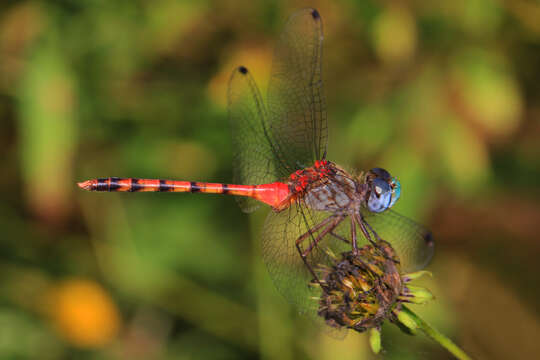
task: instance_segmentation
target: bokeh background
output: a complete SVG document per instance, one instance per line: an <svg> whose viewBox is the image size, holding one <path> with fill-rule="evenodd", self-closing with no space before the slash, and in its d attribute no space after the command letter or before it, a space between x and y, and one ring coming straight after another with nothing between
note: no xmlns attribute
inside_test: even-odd
<svg viewBox="0 0 540 360"><path fill-rule="evenodd" d="M74 184L89 178L114 176L153 177L222 182L231 181L231 147L225 102L227 81L235 65L249 66L264 93L270 68L273 44L288 15L300 7L318 7L325 26L324 68L329 118L329 159L353 168L386 167L401 180L404 194L395 209L428 225L436 236L436 254L429 268L435 276L423 282L436 294L436 302L413 308L478 359L533 359L540 353L539 225L540 219L540 2L532 0L381 1L183 1L167 0L114 2L105 0L1 1L0 18L0 359L371 359L366 335L353 333L339 342L297 315L274 288L261 262L259 237L264 211L252 217L242 214L232 198L212 195L86 193ZM390 325L383 327L385 359L450 359L449 355L422 334L411 338Z"/></svg>

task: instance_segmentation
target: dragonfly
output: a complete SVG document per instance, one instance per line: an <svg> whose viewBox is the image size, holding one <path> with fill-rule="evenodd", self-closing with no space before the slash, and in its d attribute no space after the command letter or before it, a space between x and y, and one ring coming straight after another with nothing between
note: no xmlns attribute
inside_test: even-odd
<svg viewBox="0 0 540 360"><path fill-rule="evenodd" d="M431 232L421 225L391 209L402 193L399 180L380 167L355 174L327 159L328 128L322 69L323 24L318 10L309 8L297 11L288 20L276 44L266 101L264 101L252 76L246 67L240 66L233 71L228 84L228 110L233 136L233 164L234 184L168 180L108 177L89 180L78 183L80 188L91 191L130 192L181 192L235 195L243 212L252 212L264 204L271 208L263 226L262 237L263 260L276 287L300 312L313 311L318 305L313 300L315 288L308 285L317 278L316 267L331 263L330 255L348 251L356 253L361 246L382 239L390 243L398 254L401 268L410 273L426 266L433 254L434 244Z"/></svg>

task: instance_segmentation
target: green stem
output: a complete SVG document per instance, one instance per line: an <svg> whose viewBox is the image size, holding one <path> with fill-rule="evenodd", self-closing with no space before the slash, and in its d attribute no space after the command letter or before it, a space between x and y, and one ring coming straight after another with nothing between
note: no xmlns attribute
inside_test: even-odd
<svg viewBox="0 0 540 360"><path fill-rule="evenodd" d="M441 333L409 309L403 305L402 311L406 312L415 322L420 329L429 337L438 343L446 349L458 359L463 360L471 360L471 358L460 348L450 339Z"/></svg>

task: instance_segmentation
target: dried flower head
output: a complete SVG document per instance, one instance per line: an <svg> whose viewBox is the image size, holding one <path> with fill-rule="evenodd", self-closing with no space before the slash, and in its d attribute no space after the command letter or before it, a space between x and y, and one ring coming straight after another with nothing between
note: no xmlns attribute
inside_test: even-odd
<svg viewBox="0 0 540 360"><path fill-rule="evenodd" d="M371 330L370 341L375 352L380 351L380 327L384 321L388 320L408 329L413 332L415 328L414 322L409 320L406 312L402 311L402 303L425 303L434 297L427 289L409 285L410 281L429 272L425 271L404 275L400 273L399 259L391 246L388 242L380 240L375 244L370 244L360 248L356 254L351 251L342 253L340 259L333 254L329 254L333 261L331 265L321 265L317 268L319 279L313 281L312 285L321 287L322 291L319 300L318 315L324 318L327 324L333 327L352 329L361 332Z"/></svg>

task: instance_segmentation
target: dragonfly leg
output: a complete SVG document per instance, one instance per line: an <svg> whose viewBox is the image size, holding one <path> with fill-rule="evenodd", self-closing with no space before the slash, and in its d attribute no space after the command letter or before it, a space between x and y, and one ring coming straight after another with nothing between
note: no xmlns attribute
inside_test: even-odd
<svg viewBox="0 0 540 360"><path fill-rule="evenodd" d="M357 239L356 228L356 222L354 218L355 217L351 217L351 239L353 251L353 255L358 255Z"/></svg>
<svg viewBox="0 0 540 360"><path fill-rule="evenodd" d="M368 222L364 221L363 220L364 225L368 228L369 228L369 229L376 239L377 241L381 241L382 240L379 236L370 225Z"/></svg>
<svg viewBox="0 0 540 360"><path fill-rule="evenodd" d="M307 257L314 247L318 245L318 244L322 239L325 235L333 231L341 222L344 218L342 217L338 217L336 218L335 218L334 222L322 230L321 231L314 240L315 241L311 242L307 249L302 253L302 256Z"/></svg>
<svg viewBox="0 0 540 360"><path fill-rule="evenodd" d="M342 241L348 244L350 243L350 241L344 237L333 232L335 231L331 230L329 234Z"/></svg>
<svg viewBox="0 0 540 360"><path fill-rule="evenodd" d="M395 262L399 264L400 262L400 261L394 258L388 256L387 252L382 249L378 246L377 247L378 249L387 260L390 260ZM368 222L364 222L365 224L374 235L378 242L382 240L377 233L371 226Z"/></svg>
<svg viewBox="0 0 540 360"><path fill-rule="evenodd" d="M295 242L296 247L299 254L306 267L313 277L321 287L323 289L324 289L318 277L311 266L307 261L307 257L317 243L321 241L324 235L335 228L339 224L343 218L338 218L337 224L334 217L330 216L314 227L310 229L305 233L297 238ZM317 237L311 245L304 252L301 247L301 243L306 240L309 236L313 236L313 233L319 230L325 226L327 226ZM328 226L326 225L331 224ZM334 223L331 222L334 221Z"/></svg>
<svg viewBox="0 0 540 360"><path fill-rule="evenodd" d="M366 237L379 251L387 260L390 260L399 263L399 261L395 259L389 257L387 254L378 244L378 243L383 240L381 238L377 233L371 226L371 225L360 217L360 224L362 231ZM370 235L369 234L368 229L373 235L377 241L378 242L373 242Z"/></svg>
<svg viewBox="0 0 540 360"><path fill-rule="evenodd" d="M298 237L295 242L297 246L298 245L314 233L318 231L322 228L328 224L333 220L332 216L330 216L318 224L311 228L305 233Z"/></svg>
<svg viewBox="0 0 540 360"><path fill-rule="evenodd" d="M355 222L359 225L361 231L367 240L373 244L375 244L375 243L371 237L371 236L365 226L366 223L360 215L355 215L354 218ZM376 234L375 232L372 233ZM378 234L377 237L378 239Z"/></svg>

